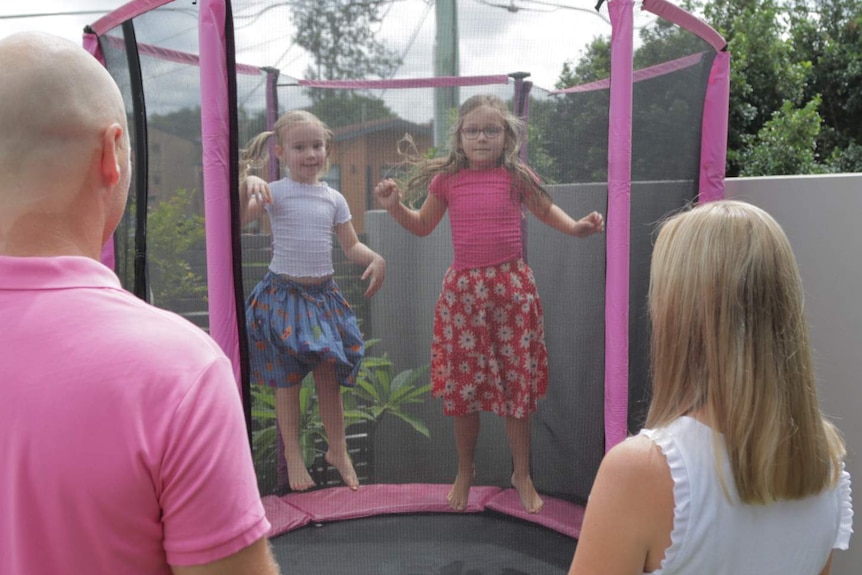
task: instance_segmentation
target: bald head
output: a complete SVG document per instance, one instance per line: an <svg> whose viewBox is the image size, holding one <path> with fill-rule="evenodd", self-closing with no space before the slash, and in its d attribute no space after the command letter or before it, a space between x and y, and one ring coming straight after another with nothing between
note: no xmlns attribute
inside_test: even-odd
<svg viewBox="0 0 862 575"><path fill-rule="evenodd" d="M29 32L9 36L0 40L0 202L6 215L0 215L0 242L13 231L13 218L31 215L34 211L61 219L71 217L79 205L89 207L88 202L105 199L116 189L128 184L128 141L124 106L118 87L106 70L82 48L64 39L48 34ZM112 174L111 161L116 164L118 173ZM98 222L81 222L81 228Z"/></svg>

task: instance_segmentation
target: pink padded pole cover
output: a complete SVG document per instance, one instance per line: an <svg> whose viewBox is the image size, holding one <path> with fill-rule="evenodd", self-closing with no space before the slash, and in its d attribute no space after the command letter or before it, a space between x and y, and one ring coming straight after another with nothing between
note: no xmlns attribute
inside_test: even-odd
<svg viewBox="0 0 862 575"><path fill-rule="evenodd" d="M200 5L199 24L202 135L203 169L206 230L208 296L210 334L222 348L232 362L237 383L241 386L239 340L232 274L232 256L230 214L230 118L225 30L226 9L223 0L202 0Z"/></svg>
<svg viewBox="0 0 862 575"><path fill-rule="evenodd" d="M730 54L723 50L715 56L709 78L703 112L702 128L701 158L698 202L707 202L724 198L729 107L730 73Z"/></svg>
<svg viewBox="0 0 862 575"><path fill-rule="evenodd" d="M610 107L608 154L608 183L606 281L605 340L605 395L604 410L606 451L626 438L628 426L628 397L629 264L631 174L633 75L633 2L629 0L611 0L608 5L612 23Z"/></svg>

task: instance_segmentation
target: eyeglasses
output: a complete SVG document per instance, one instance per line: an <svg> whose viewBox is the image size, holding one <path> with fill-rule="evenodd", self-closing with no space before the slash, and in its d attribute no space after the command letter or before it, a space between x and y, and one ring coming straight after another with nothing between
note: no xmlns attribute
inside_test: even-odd
<svg viewBox="0 0 862 575"><path fill-rule="evenodd" d="M474 140L478 138L481 133L485 134L486 138L490 139L494 139L498 137L503 133L504 129L499 126L491 125L483 128L471 127L461 129L461 133L467 140Z"/></svg>

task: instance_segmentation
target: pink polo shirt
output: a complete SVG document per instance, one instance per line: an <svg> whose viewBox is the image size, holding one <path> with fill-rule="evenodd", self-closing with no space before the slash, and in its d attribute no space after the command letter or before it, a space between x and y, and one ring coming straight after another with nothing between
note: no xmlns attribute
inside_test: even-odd
<svg viewBox="0 0 862 575"><path fill-rule="evenodd" d="M446 202L448 207L454 255L453 267L458 270L496 265L522 257L521 222L523 214L520 203L512 201L511 176L505 168L499 167L488 170L462 170L455 174L435 176L429 187L430 193Z"/></svg>
<svg viewBox="0 0 862 575"><path fill-rule="evenodd" d="M204 332L174 314L151 307L122 289L116 276L100 263L83 257L13 258L0 256L0 543L0 573L21 575L57 573L85 574L170 574L169 565L200 565L231 555L267 534L268 527L255 481L240 399L228 359Z"/></svg>

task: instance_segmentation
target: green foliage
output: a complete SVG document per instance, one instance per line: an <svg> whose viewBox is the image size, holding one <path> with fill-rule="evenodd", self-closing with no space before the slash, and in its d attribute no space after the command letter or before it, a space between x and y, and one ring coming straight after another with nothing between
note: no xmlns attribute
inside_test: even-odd
<svg viewBox="0 0 862 575"><path fill-rule="evenodd" d="M725 37L731 57L730 100L728 132L727 176L814 173L827 171L862 172L862 88L862 0L684 0L681 5L702 17ZM556 109L547 127L547 150L556 159L558 176L563 181L602 181L601 156L607 153L606 142L598 139L588 123L607 119L606 104L586 101L578 97L568 97ZM640 30L641 43L634 55L636 69L701 51L694 36L658 18L655 25ZM569 62L563 65L557 89L589 82L609 76L610 44L607 38L595 38L575 66ZM686 88L668 86L664 94L665 104L658 101L648 105L643 119L682 116L680 106L692 106L677 96ZM675 167L655 163L662 158L652 158L641 167L633 166L635 178L638 170L660 165L662 174L673 174ZM568 154L577 158L570 167L560 160ZM698 143L685 141L680 148L687 148ZM645 137L656 139L657 131L652 130ZM799 138L812 138L811 142L801 142ZM592 144L583 144L593 134ZM638 139L635 117L635 145Z"/></svg>
<svg viewBox="0 0 862 575"><path fill-rule="evenodd" d="M165 114L153 114L148 117L147 121L149 126L157 128L165 132L185 138L197 138L201 133L201 109L199 105L198 107L184 108Z"/></svg>
<svg viewBox="0 0 862 575"><path fill-rule="evenodd" d="M169 198L151 207L148 215L147 234L148 271L154 304L171 310L182 300L199 299L203 304L207 291L204 275L194 268L202 266L205 242L204 221L203 217L195 212L193 205L197 191L180 188ZM195 261L200 262L198 266L192 265Z"/></svg>
<svg viewBox="0 0 862 575"><path fill-rule="evenodd" d="M316 100L314 105L308 110L324 121L330 128L334 129L343 126L358 124L377 119L392 118L396 117L395 113L387 107L384 101L380 99L344 91L328 91L329 97Z"/></svg>
<svg viewBox="0 0 862 575"><path fill-rule="evenodd" d="M393 376L394 366L387 354L377 357L367 355L363 358L354 388L341 387L345 429L363 421L375 423L388 414L407 423L417 432L426 437L430 436L427 426L404 408L410 404L421 403L430 390L430 384L422 382L428 370L428 365L402 371ZM254 461L259 476L266 476L266 470L272 467L277 455L277 420L274 388L262 386L252 386L252 420L256 423L252 438ZM308 374L303 380L299 400L300 424L300 443L306 465L310 466L325 454L318 447L326 438L321 418L312 374ZM366 341L366 349L373 347L379 340Z"/></svg>
<svg viewBox="0 0 862 575"><path fill-rule="evenodd" d="M815 174L827 171L824 165L818 163L816 155L816 139L821 127L821 119L818 113L819 97L800 109L796 108L791 102L786 102L761 129L756 136L747 138L741 163L741 176L769 174L774 175Z"/></svg>

